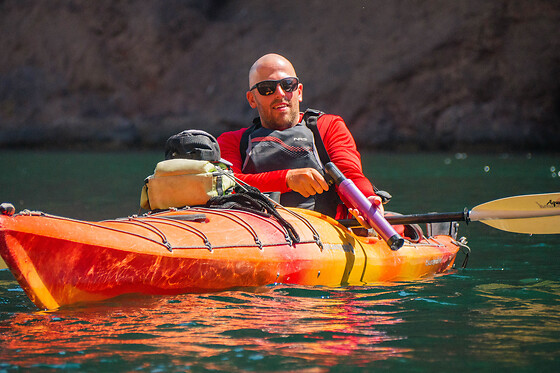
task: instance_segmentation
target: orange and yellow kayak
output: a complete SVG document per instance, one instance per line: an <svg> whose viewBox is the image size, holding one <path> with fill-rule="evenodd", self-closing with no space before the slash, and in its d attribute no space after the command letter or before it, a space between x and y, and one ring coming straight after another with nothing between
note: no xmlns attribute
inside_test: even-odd
<svg viewBox="0 0 560 373"><path fill-rule="evenodd" d="M454 263L460 244L450 236L442 235L422 239L415 243L408 241L399 251L393 251L380 238L358 236L335 220L316 212L298 209L279 209L280 216L290 223L299 236L299 242L294 241L284 225L272 217L247 211L211 208L186 208L98 222L82 221L35 212L24 211L14 215L0 215L0 252L7 265L28 296L41 309L52 309L75 303L97 301L129 293L158 294L175 294L191 292L212 292L241 287L255 287L279 283L288 284L334 286L396 281L407 281L444 272Z"/></svg>

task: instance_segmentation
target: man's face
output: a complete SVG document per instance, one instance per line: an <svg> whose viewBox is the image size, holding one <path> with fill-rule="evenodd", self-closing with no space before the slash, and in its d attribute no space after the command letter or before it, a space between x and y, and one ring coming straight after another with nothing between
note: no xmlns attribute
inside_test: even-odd
<svg viewBox="0 0 560 373"><path fill-rule="evenodd" d="M295 91L289 92L284 91L278 83L274 92L266 96L260 94L256 88L247 92L247 98L251 107L257 109L259 113L263 127L275 130L282 130L290 128L299 122L299 104L302 100L302 91L304 86L300 83ZM295 77L295 71L280 64L270 64L258 69L252 78L252 84L267 80L278 80L289 77Z"/></svg>

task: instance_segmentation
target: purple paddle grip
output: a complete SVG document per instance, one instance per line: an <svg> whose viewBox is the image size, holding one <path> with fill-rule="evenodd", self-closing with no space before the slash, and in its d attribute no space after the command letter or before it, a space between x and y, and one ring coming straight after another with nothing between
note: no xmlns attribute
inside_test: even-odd
<svg viewBox="0 0 560 373"><path fill-rule="evenodd" d="M351 180L346 178L335 165L331 163L327 163L325 169L338 185L338 193L349 202L353 208L356 208L369 224L388 244L392 250L397 250L404 244L404 240L395 230L374 205L364 195Z"/></svg>

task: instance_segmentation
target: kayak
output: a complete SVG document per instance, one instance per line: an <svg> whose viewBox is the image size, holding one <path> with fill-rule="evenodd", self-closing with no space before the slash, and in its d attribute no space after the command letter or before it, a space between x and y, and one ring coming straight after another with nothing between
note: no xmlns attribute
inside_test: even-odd
<svg viewBox="0 0 560 373"><path fill-rule="evenodd" d="M134 293L158 295L213 292L236 288L256 287L277 284L293 284L311 286L340 286L414 280L448 271L453 265L461 244L451 235L446 234L407 240L399 250L391 250L385 241L374 235L362 236L333 219L317 212L294 208L278 208L279 218L267 214L226 208L186 207L97 222L79 220L26 210L18 213L0 215L0 253L12 273L33 303L41 309L53 309L77 303L100 301L121 295Z"/></svg>

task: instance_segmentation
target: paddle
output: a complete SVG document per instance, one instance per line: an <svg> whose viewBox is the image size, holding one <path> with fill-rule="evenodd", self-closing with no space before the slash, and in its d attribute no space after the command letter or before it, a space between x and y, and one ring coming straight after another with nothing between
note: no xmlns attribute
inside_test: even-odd
<svg viewBox="0 0 560 373"><path fill-rule="evenodd" d="M539 194L523 195L503 198L478 205L470 210L466 209L462 212L414 214L410 215L384 216L391 225L460 221L479 221L495 228L509 232L531 234L560 234L560 193ZM351 219L339 220L342 225L349 226L358 224L356 220Z"/></svg>

